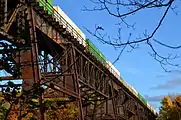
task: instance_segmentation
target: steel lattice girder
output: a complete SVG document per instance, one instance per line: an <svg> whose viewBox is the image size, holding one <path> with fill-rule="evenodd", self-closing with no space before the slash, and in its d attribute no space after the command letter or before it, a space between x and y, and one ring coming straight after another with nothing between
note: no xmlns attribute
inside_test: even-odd
<svg viewBox="0 0 181 120"><path fill-rule="evenodd" d="M15 43L19 47L21 55L19 55L20 59L20 63L23 63L22 68L21 67L23 73L21 77L25 81L31 83L34 78L34 82L40 81L42 83L47 81L51 81L47 86L54 91L55 95L62 96L66 96L73 97L73 100L76 100L80 109L82 116L79 117L79 119L84 119L83 116L88 117L94 119L120 119L127 119L129 118L137 120L154 118L155 116L149 112L145 106L134 96L119 82L103 67L100 67L89 55L84 52L80 46L76 41L76 39L72 37L60 23L55 22L54 18L46 13L38 4L32 1L31 4L25 4L24 6L17 9L16 8L19 4L12 6L12 11L7 17L11 22L5 25L4 24L6 22L1 22L0 26L3 24L3 31L1 31L1 39L5 38L14 44ZM24 37L21 32L19 32L24 30L30 34ZM0 21L5 20L3 14L0 14ZM84 106L83 111L81 111L83 104ZM40 54L43 50L45 54ZM125 109L124 113L120 112ZM62 73L63 71L67 71L63 74ZM18 19L17 22L13 20ZM49 54L52 58L48 57ZM15 24L18 27L14 27ZM24 43L20 45L19 43ZM18 36L16 35L18 32Z"/></svg>

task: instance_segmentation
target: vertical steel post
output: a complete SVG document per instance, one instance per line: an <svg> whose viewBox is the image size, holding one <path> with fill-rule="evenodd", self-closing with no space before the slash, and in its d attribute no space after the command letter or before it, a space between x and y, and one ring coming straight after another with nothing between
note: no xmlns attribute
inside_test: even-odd
<svg viewBox="0 0 181 120"><path fill-rule="evenodd" d="M77 100L80 113L79 119L82 120L84 120L84 118L82 106L81 98L79 86L78 76L77 69L76 61L74 60L76 60L75 57L76 55L75 50L73 45L71 45L72 49L72 56L74 65L72 66L75 68L73 68L75 72L74 74L75 76L75 80L74 78L75 82L74 80L75 86L76 92L77 92L79 96L78 95L78 100Z"/></svg>
<svg viewBox="0 0 181 120"><path fill-rule="evenodd" d="M8 9L7 4L7 0L4 0L5 7L4 8L4 25L8 24L7 23L7 17Z"/></svg>
<svg viewBox="0 0 181 120"><path fill-rule="evenodd" d="M33 10L31 6L28 6L29 16L30 14L29 18L30 16L30 33L31 47L32 49L31 50L33 61L32 60L33 64L33 67L37 69L33 69L34 75L34 82L39 84L40 86L41 82L41 74L39 69L38 60L38 45L37 45L38 43L36 35L35 20L35 15ZM40 120L44 120L44 113L42 104L43 96L42 98L42 94L41 92L39 97L40 111Z"/></svg>
<svg viewBox="0 0 181 120"><path fill-rule="evenodd" d="M114 92L113 83L112 79L110 80L111 90L112 95L111 98L113 95L112 101L113 109L115 117L115 120L118 120L116 107L115 102L115 97Z"/></svg>

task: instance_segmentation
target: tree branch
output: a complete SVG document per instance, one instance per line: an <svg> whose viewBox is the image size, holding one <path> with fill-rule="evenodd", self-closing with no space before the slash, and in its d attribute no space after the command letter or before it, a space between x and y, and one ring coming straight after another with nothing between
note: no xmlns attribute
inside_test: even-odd
<svg viewBox="0 0 181 120"><path fill-rule="evenodd" d="M143 1L133 0L126 1L122 0L123 1L117 0L95 0L93 3L99 7L93 7L96 9L89 9L85 7L86 9L83 10L88 11L106 10L108 14L119 19L123 23L129 28L130 27L128 23L125 20L127 17L136 13L141 10L149 8L162 8L160 7L166 8L163 13L156 26L150 34L146 33L143 33L143 37L141 37L134 39L130 40L130 38L126 41L121 40L121 36L117 36L119 37L113 39L117 41L112 41L110 35L106 41L107 34L103 34L104 28L96 25L95 32L91 32L90 30L86 29L89 33L104 44L106 44L110 45L115 48L119 48L120 50L119 54L117 58L114 62L114 63L119 60L119 58L125 49L129 47L132 50L128 51L128 52L132 51L137 48L139 44L144 43L148 44L148 45L151 49L153 51L153 55L149 53L156 61L160 63L161 67L166 71L169 71L163 66L168 65L176 67L180 67L179 66L178 64L173 64L169 61L177 58L180 57L176 55L173 57L172 55L168 55L168 57L165 57L161 55L155 50L153 45L151 41L152 41L164 47L172 49L177 49L181 48L181 45L175 46L169 45L160 41L155 39L154 37L157 32L163 23L163 22L167 15L169 10L171 9L173 10L172 4L173 4L175 0L147 0ZM128 7L126 8L130 10L129 11L122 14L120 13L120 9ZM112 11L115 6L116 12ZM121 22L119 25L122 26ZM120 32L119 29L118 32Z"/></svg>

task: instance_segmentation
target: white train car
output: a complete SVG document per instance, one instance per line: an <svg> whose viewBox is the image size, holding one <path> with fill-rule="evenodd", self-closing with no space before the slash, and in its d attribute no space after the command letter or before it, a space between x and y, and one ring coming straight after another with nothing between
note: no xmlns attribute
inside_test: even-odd
<svg viewBox="0 0 181 120"><path fill-rule="evenodd" d="M128 85L125 80L120 80L127 89L128 87Z"/></svg>
<svg viewBox="0 0 181 120"><path fill-rule="evenodd" d="M132 86L130 86L131 91L137 98L138 93L134 87Z"/></svg>
<svg viewBox="0 0 181 120"><path fill-rule="evenodd" d="M154 109L152 108L154 112L154 114L158 114L158 112Z"/></svg>
<svg viewBox="0 0 181 120"><path fill-rule="evenodd" d="M158 114L156 110L148 103L147 102L147 106L150 110L151 111L155 114Z"/></svg>
<svg viewBox="0 0 181 120"><path fill-rule="evenodd" d="M53 8L57 11L54 11L54 15L56 20L61 24L62 24L64 28L65 28L71 33L72 33L75 38L77 38L77 39L81 45L82 44L85 48L86 46L86 41L85 43L86 38L85 34L81 31L75 23L69 18L59 6L53 6ZM58 12L59 14L56 13Z"/></svg>
<svg viewBox="0 0 181 120"><path fill-rule="evenodd" d="M106 67L119 81L120 79L120 73L114 66L110 61L106 61Z"/></svg>
<svg viewBox="0 0 181 120"><path fill-rule="evenodd" d="M152 108L151 105L147 102L147 106L152 112Z"/></svg>
<svg viewBox="0 0 181 120"><path fill-rule="evenodd" d="M130 87L126 81L122 79L123 80L120 80L126 88L127 88L131 91Z"/></svg>
<svg viewBox="0 0 181 120"><path fill-rule="evenodd" d="M127 83L126 84L125 80L121 79L119 80L122 82L125 87Z"/></svg>
<svg viewBox="0 0 181 120"><path fill-rule="evenodd" d="M147 106L150 111L154 112L152 106L148 103L147 102Z"/></svg>

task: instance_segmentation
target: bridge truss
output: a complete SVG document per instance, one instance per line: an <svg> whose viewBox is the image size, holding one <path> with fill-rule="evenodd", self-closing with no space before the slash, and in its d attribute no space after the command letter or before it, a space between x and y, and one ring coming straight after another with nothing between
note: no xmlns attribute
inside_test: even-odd
<svg viewBox="0 0 181 120"><path fill-rule="evenodd" d="M5 70L14 76L1 76L1 80L8 80L23 79L23 91L32 91L34 82L35 83L46 86L46 90L40 95L40 100L47 98L69 98L69 102L76 104L79 109L79 115L77 119L82 120L106 120L110 119L121 120L153 120L157 117L118 80L98 61L81 45L77 42L77 38L73 37L73 32L65 23L57 22L55 19L56 15L50 15L36 0L0 0L0 43L1 47L0 51L1 57L6 55L5 59L0 59L0 68ZM44 113L40 108L40 119L44 120ZM8 64L12 68L10 72L3 66ZM20 75L14 73L19 70L22 71Z"/></svg>

